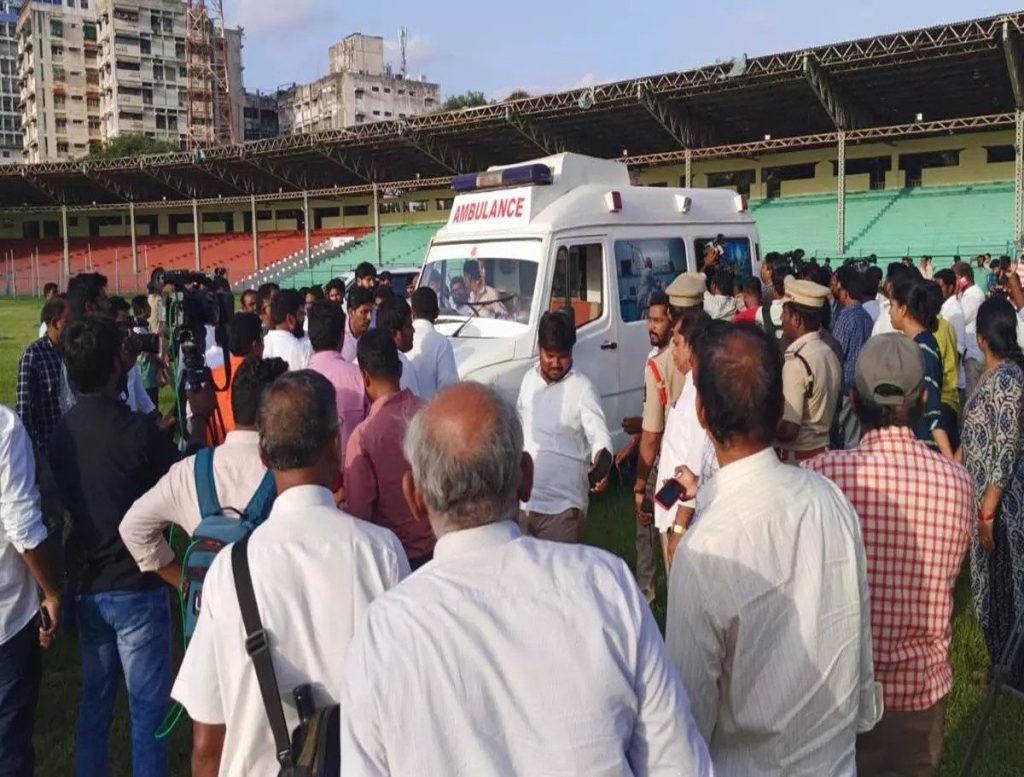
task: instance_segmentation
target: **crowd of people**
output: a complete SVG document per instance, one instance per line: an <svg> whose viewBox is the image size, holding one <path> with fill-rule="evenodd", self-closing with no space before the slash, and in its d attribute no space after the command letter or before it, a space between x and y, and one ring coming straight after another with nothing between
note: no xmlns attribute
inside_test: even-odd
<svg viewBox="0 0 1024 777"><path fill-rule="evenodd" d="M85 777L109 774L110 729L121 676L128 691L133 775L167 775L167 739L157 736L176 700L191 718L193 775L275 774L305 755L322 719L337 738L315 752L345 775L622 774L707 775L934 774L941 754L945 699L952 686L950 650L954 584L968 554L976 608L991 660L999 659L1024 611L1024 323L1024 290L1014 265L997 260L990 285L985 258L936 271L931 263L850 261L834 270L796 254L767 256L760 277L739 282L710 244L699 272L686 272L645 300L651 350L643 360L642 415L620 421L628 444L616 450L598 391L573 360L577 326L571 308L545 311L538 322L537 355L512 402L485 385L459 381L451 342L434 329L440 298L428 283L401 297L371 264L358 267L351 290L339 279L323 288L246 290L228 321L204 321L207 381L178 385L162 287L129 301L107 296L103 275L75 275L64 294L49 288L39 337L21 357L15 410L0 408L0 761L14 775L33 773L31 734L44 650L65 630L77 631L82 673L73 771ZM636 567L582 542L591 496L606 491L614 467L632 472ZM169 588L189 588L185 657L174 675ZM651 612L659 566L668 572L664 639ZM217 522L249 527L222 550L208 543ZM158 412L162 383L187 399L187 412ZM175 550L174 531L210 552L206 566ZM1010 681L1024 689L1024 656Z"/></svg>

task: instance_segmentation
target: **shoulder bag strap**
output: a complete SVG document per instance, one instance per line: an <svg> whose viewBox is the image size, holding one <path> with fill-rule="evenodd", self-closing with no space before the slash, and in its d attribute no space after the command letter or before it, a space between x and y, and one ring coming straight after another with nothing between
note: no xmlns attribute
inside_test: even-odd
<svg viewBox="0 0 1024 777"><path fill-rule="evenodd" d="M263 523L269 515L271 509L276 498L276 483L272 473L268 469L245 509L243 520L255 527Z"/></svg>
<svg viewBox="0 0 1024 777"><path fill-rule="evenodd" d="M771 316L771 303L763 303L761 310L764 323L764 329L771 337L776 338L777 336L777 328Z"/></svg>
<svg viewBox="0 0 1024 777"><path fill-rule="evenodd" d="M216 492L213 468L214 448L202 448L194 455L194 473L201 519L221 512L221 506Z"/></svg>
<svg viewBox="0 0 1024 777"><path fill-rule="evenodd" d="M263 702L274 740L277 761L283 769L293 768L291 745L266 634L261 621L253 587L247 556L248 537L232 545L231 552L232 568L236 591L246 635L245 647L254 667Z"/></svg>

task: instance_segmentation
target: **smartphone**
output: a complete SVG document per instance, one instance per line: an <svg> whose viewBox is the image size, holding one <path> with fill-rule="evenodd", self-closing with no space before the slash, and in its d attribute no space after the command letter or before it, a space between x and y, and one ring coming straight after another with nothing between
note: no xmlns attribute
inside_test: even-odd
<svg viewBox="0 0 1024 777"><path fill-rule="evenodd" d="M663 508L667 510L671 510L679 500L683 493L683 486L679 484L676 480L668 480L662 488L656 492L655 497L656 502Z"/></svg>
<svg viewBox="0 0 1024 777"><path fill-rule="evenodd" d="M594 488L607 477L611 469L613 462L613 458L610 452L606 448L600 452L595 468L588 474L589 484L590 488Z"/></svg>
<svg viewBox="0 0 1024 777"><path fill-rule="evenodd" d="M48 612L45 607L40 607L39 611L39 615L42 629L46 630L50 629L52 623Z"/></svg>

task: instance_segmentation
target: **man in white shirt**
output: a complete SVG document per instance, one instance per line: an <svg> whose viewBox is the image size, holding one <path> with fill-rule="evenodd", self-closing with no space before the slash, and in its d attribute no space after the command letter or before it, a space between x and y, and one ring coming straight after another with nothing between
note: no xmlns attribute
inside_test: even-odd
<svg viewBox="0 0 1024 777"><path fill-rule="evenodd" d="M866 312L868 312L874 322L877 322L881 311L881 301L884 299L888 304L888 299L880 293L880 289L883 279L883 274L880 268L876 265L872 265L866 269L865 273L868 280L868 294L862 306Z"/></svg>
<svg viewBox="0 0 1024 777"><path fill-rule="evenodd" d="M711 282L709 291L705 293L703 304L704 311L713 319L718 319L732 321L737 312L735 300L733 296L735 283L734 277L730 269L722 267L716 271Z"/></svg>
<svg viewBox="0 0 1024 777"><path fill-rule="evenodd" d="M389 332L396 346L402 366L402 373L399 389L407 389L418 397L423 397L421 385L415 365L408 355L413 347L415 336L411 309L406 300L392 294L377 308L377 328Z"/></svg>
<svg viewBox="0 0 1024 777"><path fill-rule="evenodd" d="M523 432L516 410L490 387L467 382L445 390L413 418L405 438L405 454L413 469L404 489L417 518L429 521L438 538L433 561L371 605L349 652L341 704L341 757L345 772L362 777L576 774L704 776L712 773L705 746L693 725L688 700L669 661L653 618L625 563L616 557L587 545L546 542L522 536L514 520L519 502L529 501L533 475L532 459L523 450Z"/></svg>
<svg viewBox="0 0 1024 777"><path fill-rule="evenodd" d="M271 321L274 328L264 336L264 358L281 358L288 364L290 371L305 370L312 355L312 347L303 333L305 316L304 299L300 293L293 289L283 289L273 297L270 308Z"/></svg>
<svg viewBox="0 0 1024 777"><path fill-rule="evenodd" d="M416 370L419 380L423 398L429 401L441 390L459 381L453 348L450 339L435 331L434 324L439 314L439 304L436 292L429 287L425 286L416 290L411 297L411 305L413 316L414 337L412 347L408 355Z"/></svg>
<svg viewBox="0 0 1024 777"><path fill-rule="evenodd" d="M339 701L343 666L354 627L360 622L370 601L394 585L409 572L399 540L389 531L346 515L337 509L330 489L339 471L337 414L332 384L321 374L306 370L284 374L266 393L258 420L260 453L275 475L278 495L268 519L248 538L247 554L255 596L282 698L290 702L295 687L311 684L317 708ZM206 577L197 628L187 650L172 692L193 719L192 774L198 777L278 774L279 768L267 715L249 654L235 587L230 553L218 554ZM293 703L283 704L289 732L297 725L298 717Z"/></svg>
<svg viewBox="0 0 1024 777"><path fill-rule="evenodd" d="M978 383L984 369L985 360L977 341L977 327L976 322L978 310L986 297L985 292L974 283L974 272L968 263L957 264L955 272L958 280L959 298L964 316L966 343L963 364L965 379L964 400L970 399Z"/></svg>
<svg viewBox="0 0 1024 777"><path fill-rule="evenodd" d="M534 461L535 475L531 499L520 505L519 524L524 534L562 542L577 542L581 539L588 503L588 491L600 492L606 488L610 471L612 444L598 394L587 377L573 369L572 349L576 341L575 325L568 311L544 312L538 327L539 363L525 373L518 397L517 407L525 434L525 448ZM589 475L598 468L603 455L609 468L590 489Z"/></svg>
<svg viewBox="0 0 1024 777"><path fill-rule="evenodd" d="M916 274L917 269L899 262L894 262L887 265L885 280L882 290L876 297L879 303L879 312L872 329L872 336L888 333L895 331L892 325L890 312L892 288L895 281L901 277Z"/></svg>
<svg viewBox="0 0 1024 777"><path fill-rule="evenodd" d="M371 326L375 314L373 290L357 285L349 291L347 299L347 330L344 338L341 352L342 358L351 363L356 363L358 341Z"/></svg>
<svg viewBox="0 0 1024 777"><path fill-rule="evenodd" d="M32 774L34 770L33 725L41 678L40 646L49 647L55 635L60 615L60 595L44 545L47 535L40 510L32 443L18 416L7 407L0 405L0 711L0 762L4 772L13 775ZM42 606L52 622L44 629L37 615ZM44 598L41 606L37 585L42 589Z"/></svg>
<svg viewBox="0 0 1024 777"><path fill-rule="evenodd" d="M195 456L189 456L171 467L155 486L138 499L126 513L119 526L120 537L142 572L155 572L169 585L176 588L181 584L181 568L165 538L167 526L176 525L190 538L202 520L195 474ZM288 370L282 359L267 359L251 356L244 360L232 378L231 405L236 424L234 430L227 433L224 443L217 448L213 457L214 484L219 504L242 509L247 505L267 473L260 457L256 421L261 395L274 381Z"/></svg>
<svg viewBox="0 0 1024 777"><path fill-rule="evenodd" d="M857 514L836 486L821 476L780 463L771 445L783 409L781 358L776 344L761 331L711 322L696 341L697 411L712 440L722 469L697 492L696 521L679 545L670 574L666 642L691 700L699 730L707 738L717 776L855 774L855 735L871 729L881 715L880 687L874 681L865 553Z"/></svg>
<svg viewBox="0 0 1024 777"><path fill-rule="evenodd" d="M942 292L944 299L940 314L949 324L956 336L958 359L958 374L959 388L962 392L966 388L965 373L963 362L967 348L966 324L964 311L956 292L957 284L957 276L952 269L946 268L934 272L934 278Z"/></svg>

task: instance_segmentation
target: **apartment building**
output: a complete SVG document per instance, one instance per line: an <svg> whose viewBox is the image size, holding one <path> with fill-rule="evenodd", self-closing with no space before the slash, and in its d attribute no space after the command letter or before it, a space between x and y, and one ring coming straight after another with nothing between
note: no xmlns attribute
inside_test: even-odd
<svg viewBox="0 0 1024 777"><path fill-rule="evenodd" d="M69 159L86 155L91 145L101 144L100 118L99 49L94 11L88 7L88 0L28 0L19 13L17 28L21 118L25 161L32 162Z"/></svg>
<svg viewBox="0 0 1024 777"><path fill-rule="evenodd" d="M333 130L364 123L411 117L437 110L440 100L440 85L426 81L425 75L414 80L395 73L384 62L383 37L352 34L329 49L330 73L310 84L297 85L281 91L278 96L280 130L282 134L297 134Z"/></svg>
<svg viewBox="0 0 1024 777"><path fill-rule="evenodd" d="M244 96L244 141L250 141L276 137L279 133L278 104L276 95L245 91Z"/></svg>
<svg viewBox="0 0 1024 777"><path fill-rule="evenodd" d="M92 148L122 134L141 134L184 147L189 130L188 93L189 84L186 51L186 4L180 0L63 0L28 0L19 17L18 32L23 104L24 147L27 161L46 161L82 157ZM244 132L241 52L243 34L237 29L225 32L234 135L240 141ZM220 44L210 47L211 55L220 60L223 56ZM207 112L216 123L222 113L216 110ZM203 123L202 112L193 112L195 123ZM199 133L217 137L208 127Z"/></svg>
<svg viewBox="0 0 1024 777"><path fill-rule="evenodd" d="M16 4L7 0L0 0L0 165L18 162L22 159L21 115L19 107L20 93L17 42L17 24L18 14Z"/></svg>

